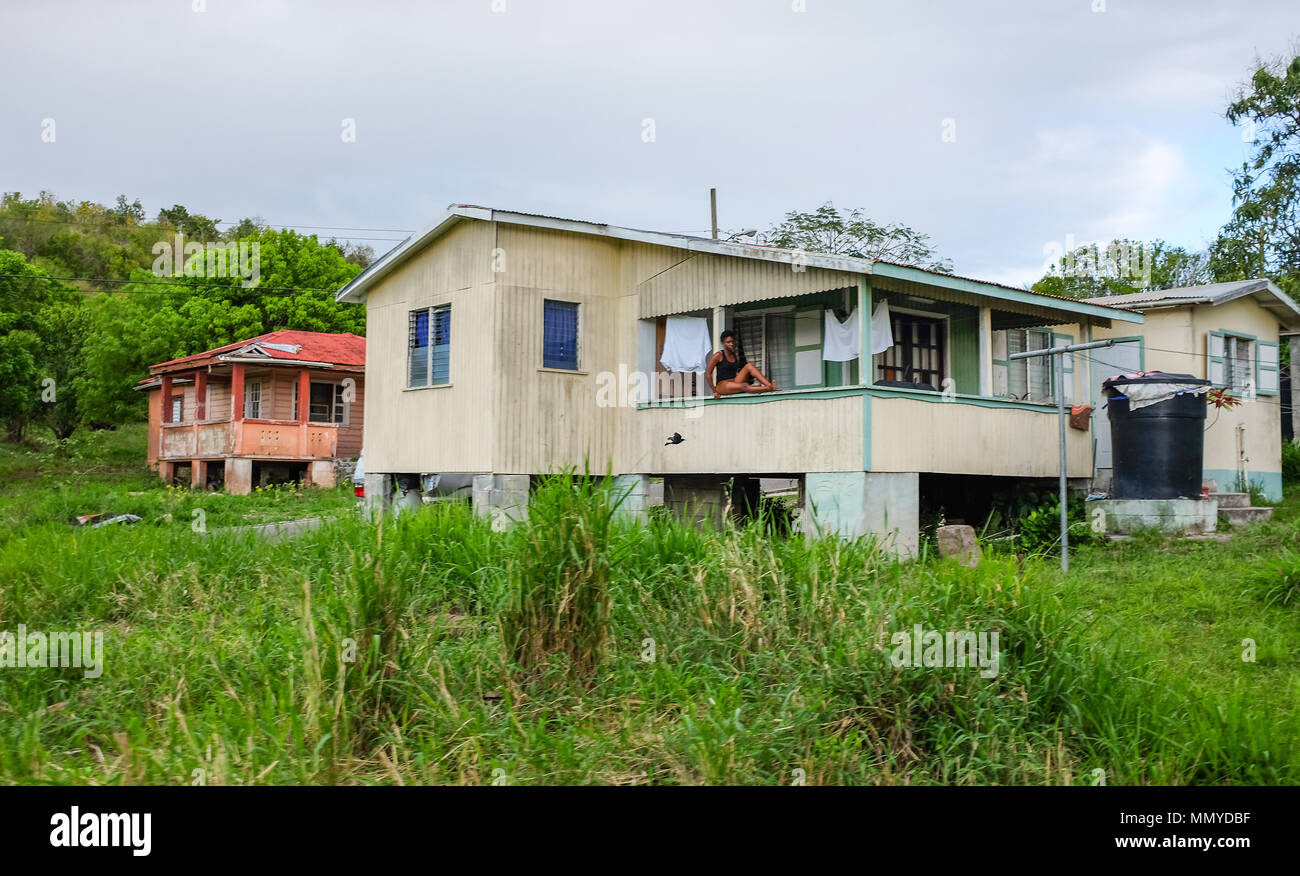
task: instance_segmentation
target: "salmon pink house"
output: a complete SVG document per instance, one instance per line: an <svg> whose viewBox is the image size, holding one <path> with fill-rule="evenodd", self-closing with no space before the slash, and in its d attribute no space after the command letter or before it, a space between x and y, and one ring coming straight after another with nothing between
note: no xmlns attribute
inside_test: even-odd
<svg viewBox="0 0 1300 876"><path fill-rule="evenodd" d="M224 487L229 493L248 493L253 486L292 481L330 487L336 483L339 460L356 459L362 448L366 338L351 334L280 330L186 357L152 365L149 377L136 388L149 393L148 463L167 481L199 487Z"/></svg>

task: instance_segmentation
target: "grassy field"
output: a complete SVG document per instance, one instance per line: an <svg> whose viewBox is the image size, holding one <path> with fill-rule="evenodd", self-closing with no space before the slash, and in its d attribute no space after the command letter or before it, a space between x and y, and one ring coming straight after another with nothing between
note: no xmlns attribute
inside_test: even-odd
<svg viewBox="0 0 1300 876"><path fill-rule="evenodd" d="M0 540L24 532L28 527L49 524L65 524L79 516L104 512L111 515L133 513L150 525L192 529L198 518L194 512L201 509L205 528L214 529L344 512L354 506L355 500L349 483L332 490L305 490L287 486L258 489L252 496L228 496L223 493L163 488L156 473L146 467L146 424L133 424L114 431L80 432L62 444L40 435L24 447L0 442Z"/></svg>
<svg viewBox="0 0 1300 876"><path fill-rule="evenodd" d="M461 506L439 505L402 518L367 522L353 512L347 491L278 491L275 496L225 497L151 487L129 433L99 433L70 467L10 447L0 452L0 630L102 631L103 676L89 679L77 668L0 668L0 782L124 784L423 783L806 784L1167 784L1294 783L1300 780L1300 493L1290 486L1274 521L1237 533L1229 543L1146 540L1081 549L1065 578L1052 558L989 557L975 570L931 559L900 566L869 543L767 539L755 528L710 534L660 520L634 526L611 515L604 493L559 478L534 497L532 525L496 533ZM894 666L891 636L914 626L999 633L1001 656L995 678L974 668ZM333 522L296 538L272 542L212 525L334 513ZM67 526L73 512L138 509L145 523L94 530ZM193 533L188 512L211 507L207 535ZM1242 661L1245 638L1255 642L1254 662Z"/></svg>

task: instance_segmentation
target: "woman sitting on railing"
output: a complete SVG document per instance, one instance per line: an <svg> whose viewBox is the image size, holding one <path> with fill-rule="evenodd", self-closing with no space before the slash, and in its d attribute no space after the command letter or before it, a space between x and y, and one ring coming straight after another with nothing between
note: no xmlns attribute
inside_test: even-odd
<svg viewBox="0 0 1300 876"><path fill-rule="evenodd" d="M780 389L769 381L752 363L748 363L737 347L735 331L727 330L720 335L723 349L712 356L705 370L705 376L715 399L728 394L776 391ZM758 386L751 384L751 380L760 381ZM714 373L715 367L717 372L715 381Z"/></svg>

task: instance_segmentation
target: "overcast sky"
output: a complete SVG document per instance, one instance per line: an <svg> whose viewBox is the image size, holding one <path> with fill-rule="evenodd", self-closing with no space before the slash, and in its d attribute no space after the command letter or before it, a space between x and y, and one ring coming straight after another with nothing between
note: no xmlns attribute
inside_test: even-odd
<svg viewBox="0 0 1300 876"><path fill-rule="evenodd" d="M1250 74L1254 60L1287 52L1300 34L1300 3L1295 0L1078 0L855 2L851 0L437 0L343 4L183 0L88 2L0 0L0 79L6 84L0 140L0 189L111 203L119 192L140 200L151 215L175 202L223 221L256 215L273 224L409 230L425 226L453 201L665 231L709 233L708 188L717 186L723 228L767 228L787 211L831 202L925 232L960 274L1020 285L1041 276L1045 244L1133 237L1202 248L1229 216L1229 168L1241 163L1248 146L1222 116L1226 101ZM356 230L351 237L400 238L401 234ZM42 141L47 119L54 119L54 142ZM345 120L354 120L355 142L345 142ZM378 254L394 242L370 240Z"/></svg>

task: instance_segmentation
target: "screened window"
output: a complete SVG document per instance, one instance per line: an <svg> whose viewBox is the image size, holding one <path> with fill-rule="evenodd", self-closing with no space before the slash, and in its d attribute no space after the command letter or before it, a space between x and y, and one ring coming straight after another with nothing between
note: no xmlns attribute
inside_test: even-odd
<svg viewBox="0 0 1300 876"><path fill-rule="evenodd" d="M1025 401L1044 402L1053 400L1052 389L1052 358L1047 355L1034 358L1008 361L1008 391L1012 398ZM1017 329L1007 331L1007 354L1012 354L1052 347L1051 333L1046 331Z"/></svg>
<svg viewBox="0 0 1300 876"><path fill-rule="evenodd" d="M175 423L182 422L183 404L183 395L173 395L171 399L172 408L170 422Z"/></svg>
<svg viewBox="0 0 1300 876"><path fill-rule="evenodd" d="M262 382L260 379L245 381L244 418L257 419L261 417L262 401Z"/></svg>
<svg viewBox="0 0 1300 876"><path fill-rule="evenodd" d="M408 342L408 386L414 387L445 384L449 383L450 341L450 306L439 306L410 312Z"/></svg>
<svg viewBox="0 0 1300 876"><path fill-rule="evenodd" d="M578 370L579 360L579 307L578 303L545 300L543 319L543 367L570 370Z"/></svg>
<svg viewBox="0 0 1300 876"><path fill-rule="evenodd" d="M795 364L794 335L795 315L792 311L735 317L734 324L740 354L778 387L794 386Z"/></svg>
<svg viewBox="0 0 1300 876"><path fill-rule="evenodd" d="M1252 366L1253 342L1249 339L1227 334L1224 339L1226 376L1225 383L1233 392L1245 395L1253 388L1253 370Z"/></svg>

